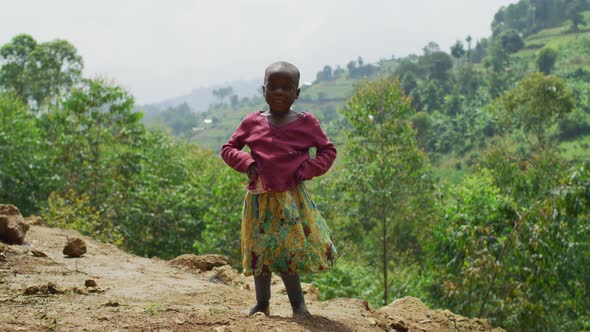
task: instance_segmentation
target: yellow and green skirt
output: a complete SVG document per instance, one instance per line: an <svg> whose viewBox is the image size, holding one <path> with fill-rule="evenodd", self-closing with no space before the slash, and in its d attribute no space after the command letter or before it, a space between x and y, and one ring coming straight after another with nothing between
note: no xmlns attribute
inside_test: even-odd
<svg viewBox="0 0 590 332"><path fill-rule="evenodd" d="M266 275L272 272L281 273L317 272L331 268L337 256L337 252L333 244L332 233L302 182L296 187L283 192L266 192L258 194L248 192L245 199L242 218L241 233L242 265L246 276L253 275L257 276Z"/></svg>

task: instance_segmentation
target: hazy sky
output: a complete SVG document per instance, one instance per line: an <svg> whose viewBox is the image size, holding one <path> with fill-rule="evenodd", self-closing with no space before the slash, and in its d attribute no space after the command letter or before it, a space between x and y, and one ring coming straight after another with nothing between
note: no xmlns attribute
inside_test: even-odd
<svg viewBox="0 0 590 332"><path fill-rule="evenodd" d="M513 0L366 0L359 1L341 0L167 0L0 0L0 44L7 43L15 34L28 33L41 42L57 39L66 39L77 47L85 62L85 76L98 76L107 77L130 90L141 104L190 93L193 88L218 84L234 80L248 80L260 78L267 65L278 60L290 61L300 68L303 81L313 81L316 73L326 65L345 67L348 62L360 56L367 62L375 62L382 58L399 57L419 52L430 41L435 41L446 51L458 39L471 35L474 40L491 35L490 26L494 13L502 6L517 2Z"/></svg>

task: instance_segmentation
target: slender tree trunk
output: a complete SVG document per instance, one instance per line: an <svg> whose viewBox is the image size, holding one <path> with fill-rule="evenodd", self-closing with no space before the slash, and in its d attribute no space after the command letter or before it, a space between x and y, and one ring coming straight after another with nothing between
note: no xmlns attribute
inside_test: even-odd
<svg viewBox="0 0 590 332"><path fill-rule="evenodd" d="M91 152L93 157L92 164L93 164L91 186L92 184L92 195L91 199L93 206L97 207L99 203L98 200L98 177L100 157L99 147L99 143L100 139L99 137L100 133L97 133L96 137L94 142L90 141L91 147Z"/></svg>
<svg viewBox="0 0 590 332"><path fill-rule="evenodd" d="M101 123L100 118L95 125L97 129L96 135L93 142L91 138L89 141L90 147L93 157L92 164L91 186L92 184L91 195L92 193L91 201L92 206L102 213L101 203L98 199L99 193L99 183L100 161L101 157L100 152L101 132L100 131L101 127ZM105 228L104 222L97 223L97 228L93 231L103 232Z"/></svg>
<svg viewBox="0 0 590 332"><path fill-rule="evenodd" d="M387 260L388 262L387 249L388 249L387 244L388 239L387 236L387 210L384 205L385 197L382 197L381 200L380 213L382 221L383 259L383 274L384 296L384 300L383 305L388 305L388 279ZM385 148L383 140L381 140L380 143L381 156L380 157L382 168L385 168ZM381 130L381 126L379 126L380 132Z"/></svg>
<svg viewBox="0 0 590 332"><path fill-rule="evenodd" d="M387 217L383 216L383 273L384 295L384 305L388 305L388 283L387 278L388 280L387 267L387 235L386 224L387 226L386 218Z"/></svg>

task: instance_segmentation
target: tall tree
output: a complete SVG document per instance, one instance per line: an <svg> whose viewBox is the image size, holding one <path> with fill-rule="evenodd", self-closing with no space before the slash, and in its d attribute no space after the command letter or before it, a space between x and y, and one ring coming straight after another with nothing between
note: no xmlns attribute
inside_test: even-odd
<svg viewBox="0 0 590 332"><path fill-rule="evenodd" d="M322 71L319 71L316 76L316 80L319 82L326 81L330 81L334 78L332 69L329 65L325 65Z"/></svg>
<svg viewBox="0 0 590 332"><path fill-rule="evenodd" d="M446 53L441 51L437 51L424 56L419 59L421 63L427 70L430 78L436 80L438 84L445 83L448 81L449 72L453 65L452 58Z"/></svg>
<svg viewBox="0 0 590 332"><path fill-rule="evenodd" d="M212 93L213 95L219 99L221 103L225 100L225 99L233 94L233 87L229 86L225 87L221 87L213 90Z"/></svg>
<svg viewBox="0 0 590 332"><path fill-rule="evenodd" d="M25 80L25 68L28 62L30 53L37 47L37 43L30 35L16 35L11 41L0 48L0 56L3 60L3 64L0 68L0 82L1 88L9 91L13 91L18 96L25 100L27 99L27 83Z"/></svg>
<svg viewBox="0 0 590 332"><path fill-rule="evenodd" d="M352 60L347 63L348 74L350 78L353 78L357 77L357 62L353 60Z"/></svg>
<svg viewBox="0 0 590 332"><path fill-rule="evenodd" d="M579 31L578 25L584 25L584 17L583 12L585 8L586 4L586 0L571 0L567 5L566 13L567 17L571 22L570 30L575 32Z"/></svg>
<svg viewBox="0 0 590 332"><path fill-rule="evenodd" d="M379 253L378 257L370 259L372 264L381 264L383 280L383 303L388 303L390 287L388 273L401 252L419 252L419 239L427 220L421 213L428 211L430 190L426 160L416 144L415 134L411 127L412 116L415 112L411 105L411 98L405 96L399 82L383 78L374 81L363 83L349 101L343 113L351 125L351 129L346 135L346 156L342 164L343 191L352 228L363 233L360 246L367 252Z"/></svg>
<svg viewBox="0 0 590 332"><path fill-rule="evenodd" d="M546 76L541 73L535 73L520 82L518 86L504 95L501 100L506 111L503 118L505 123L511 125L514 123L535 136L538 143L542 146L546 145L547 141L547 131L550 125L554 124L557 120L573 110L575 103L573 92L568 86L563 79L552 75Z"/></svg>
<svg viewBox="0 0 590 332"><path fill-rule="evenodd" d="M55 104L57 97L61 95L76 83L80 81L83 67L82 57L78 55L75 46L64 40L56 40L39 44L30 35L17 35L11 41L0 48L0 57L5 61L0 70L0 87L15 93L24 101L30 104L38 111L45 103Z"/></svg>
<svg viewBox="0 0 590 332"><path fill-rule="evenodd" d="M526 36L536 31L535 13L535 9L528 0L520 1L501 8L495 15L492 25L493 36L495 36L504 31L509 29L513 29Z"/></svg>
<svg viewBox="0 0 590 332"><path fill-rule="evenodd" d="M489 55L486 59L486 66L492 68L495 72L499 72L509 66L510 62L510 54L514 53L524 47L524 42L519 32L513 29L506 29L493 38L489 53Z"/></svg>
<svg viewBox="0 0 590 332"><path fill-rule="evenodd" d="M482 38L476 42L476 45L472 52L470 56L470 61L475 62L473 63L478 63L487 55L490 42L487 38Z"/></svg>
<svg viewBox="0 0 590 332"><path fill-rule="evenodd" d="M47 154L42 147L43 140L40 132L36 125L36 120L34 115L27 111L26 105L13 96L0 92L0 157L0 202L10 203L19 207L23 214L38 213L38 205L45 200L51 188L45 185L42 174L46 172L45 165Z"/></svg>
<svg viewBox="0 0 590 332"><path fill-rule="evenodd" d="M141 155L138 149L144 134L144 128L140 121L142 114L133 111L134 99L122 88L101 80L89 80L72 90L61 106L51 109L39 118L45 136L44 140L52 157L49 161L47 167L51 168L60 186L55 190L60 196L71 190L77 194L87 195L89 205L98 210L102 217L103 224L96 225L95 231L100 233L112 226L121 227L120 223L113 222L119 212L116 208L123 205L130 188L134 187L138 175Z"/></svg>
<svg viewBox="0 0 590 332"><path fill-rule="evenodd" d="M82 58L77 53L77 49L71 44L64 40L55 40L48 42L39 44L37 48L30 53L29 58L29 63L25 72L27 79L31 85L31 97L36 103L38 107L47 101L55 104L55 97L60 96L81 79L83 65Z"/></svg>
<svg viewBox="0 0 590 332"><path fill-rule="evenodd" d="M517 30L513 29L509 29L502 32L498 37L501 47L509 54L515 53L523 47L524 47L524 42L520 34Z"/></svg>
<svg viewBox="0 0 590 332"><path fill-rule="evenodd" d="M428 43L427 44L427 45L423 47L423 55L427 56L435 52L440 52L441 50L439 44L433 41L432 41Z"/></svg>
<svg viewBox="0 0 590 332"><path fill-rule="evenodd" d="M539 71L545 73L543 74L549 75L554 67L558 54L558 53L555 49L548 47L544 47L539 53L536 60Z"/></svg>
<svg viewBox="0 0 590 332"><path fill-rule="evenodd" d="M450 49L451 53L452 56L457 59L461 58L465 53L465 51L464 46L462 42L458 40L455 44L452 45Z"/></svg>

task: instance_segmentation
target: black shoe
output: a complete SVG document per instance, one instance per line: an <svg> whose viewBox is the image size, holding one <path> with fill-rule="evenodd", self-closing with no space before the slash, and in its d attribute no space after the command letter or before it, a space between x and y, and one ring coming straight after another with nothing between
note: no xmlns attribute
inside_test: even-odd
<svg viewBox="0 0 590 332"><path fill-rule="evenodd" d="M241 311L242 314L248 315L250 316L256 314L256 313L261 312L268 316L270 315L269 304L269 302L257 302L256 304L249 309Z"/></svg>
<svg viewBox="0 0 590 332"><path fill-rule="evenodd" d="M268 316L270 313L269 307L269 303L271 292L271 274L263 276L254 276L256 299L257 303L249 309L240 312L249 315L253 315L259 312L261 312Z"/></svg>
<svg viewBox="0 0 590 332"><path fill-rule="evenodd" d="M289 274L283 273L281 277L285 286L293 312L293 317L303 318L311 316L311 315L306 306L303 292L301 286L300 279L298 274Z"/></svg>

